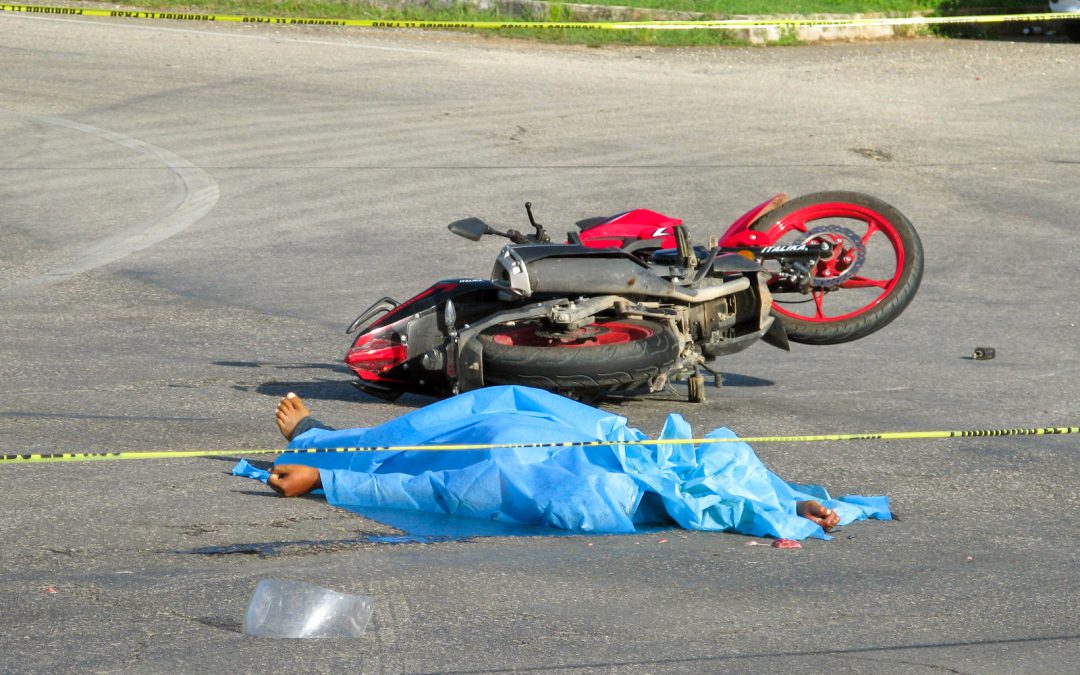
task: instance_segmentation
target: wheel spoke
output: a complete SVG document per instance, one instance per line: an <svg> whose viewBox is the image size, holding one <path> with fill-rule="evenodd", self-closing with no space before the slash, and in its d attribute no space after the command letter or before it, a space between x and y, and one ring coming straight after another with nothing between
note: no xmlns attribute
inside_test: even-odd
<svg viewBox="0 0 1080 675"><path fill-rule="evenodd" d="M869 287L883 288L887 287L891 280L883 280L871 279L856 275L840 284L839 288L871 288Z"/></svg>
<svg viewBox="0 0 1080 675"><path fill-rule="evenodd" d="M865 246L872 235L880 231L879 226L875 222L869 221L868 223L868 227L865 233L862 237L861 240L864 246Z"/></svg>
<svg viewBox="0 0 1080 675"><path fill-rule="evenodd" d="M653 333L650 329L632 323L612 322L598 322L582 328L579 332L561 334L548 331L538 324L531 324L512 327L506 326L492 334L492 340L497 344L509 347L542 347L558 349L571 349L624 344L650 337Z"/></svg>
<svg viewBox="0 0 1080 675"><path fill-rule="evenodd" d="M825 295L825 291L820 289L815 289L812 293L814 299L815 309L815 318L819 320L826 318L823 308L823 302Z"/></svg>
<svg viewBox="0 0 1080 675"><path fill-rule="evenodd" d="M808 229L805 219L798 221L787 221L789 231L797 231L802 233L806 233ZM776 235L773 235L773 238L776 239Z"/></svg>

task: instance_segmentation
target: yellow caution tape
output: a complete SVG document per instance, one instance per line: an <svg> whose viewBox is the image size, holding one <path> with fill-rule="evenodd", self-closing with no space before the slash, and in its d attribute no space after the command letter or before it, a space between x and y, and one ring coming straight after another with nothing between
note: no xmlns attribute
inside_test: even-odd
<svg viewBox="0 0 1080 675"><path fill-rule="evenodd" d="M452 21L281 17L242 15L225 15L171 11L119 10L8 4L0 4L0 11L44 14L183 21L363 27L378 28L463 29L497 30L502 29L570 29L615 30L645 30L740 29L762 27L844 26L919 25L972 23L997 23L1023 21L1045 21L1075 18L1080 19L1080 14L1058 13L1009 14L973 16L924 17L839 18L833 19L793 18L732 19L726 20L603 22L477 21Z"/></svg>
<svg viewBox="0 0 1080 675"><path fill-rule="evenodd" d="M0 463L28 463L106 460L156 459L267 454L307 454L353 452L456 451L466 451L527 448L558 448L616 446L635 446L704 445L722 443L788 443L881 440L912 440L991 437L1061 435L1080 433L1080 427L1041 427L1030 428L942 431L891 432L870 433L717 438L640 440L634 441L603 441L500 444L468 444L280 449L175 450L92 453L29 453L0 455Z"/></svg>

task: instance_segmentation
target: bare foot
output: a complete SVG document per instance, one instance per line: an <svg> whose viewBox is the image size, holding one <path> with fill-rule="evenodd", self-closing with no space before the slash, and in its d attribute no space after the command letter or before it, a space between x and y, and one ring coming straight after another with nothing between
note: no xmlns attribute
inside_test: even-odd
<svg viewBox="0 0 1080 675"><path fill-rule="evenodd" d="M839 524L840 517L835 511L824 506L819 502L811 500L799 501L796 506L797 514L808 519L817 524L827 531Z"/></svg>
<svg viewBox="0 0 1080 675"><path fill-rule="evenodd" d="M277 407L276 416L276 420L279 430L286 439L291 441L292 437L297 425L302 419L311 413L297 394L290 392L282 398Z"/></svg>
<svg viewBox="0 0 1080 675"><path fill-rule="evenodd" d="M271 468L268 480L268 485L283 497L294 497L304 495L314 489L322 487L320 474L318 469L304 465L278 465Z"/></svg>

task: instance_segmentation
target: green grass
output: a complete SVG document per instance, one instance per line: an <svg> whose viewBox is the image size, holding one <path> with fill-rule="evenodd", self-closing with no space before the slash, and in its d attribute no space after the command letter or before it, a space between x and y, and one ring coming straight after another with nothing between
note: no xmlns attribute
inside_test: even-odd
<svg viewBox="0 0 1080 675"><path fill-rule="evenodd" d="M616 31L581 29L547 29L540 31L525 29L509 29L484 32L489 35L521 39L583 45L598 47L609 44L668 47L687 46L739 46L747 44L745 40L737 39L731 31L702 29L673 31L669 30L622 30Z"/></svg>
<svg viewBox="0 0 1080 675"><path fill-rule="evenodd" d="M279 16L294 16L354 18L381 18L411 20L429 19L434 20L516 20L512 17L494 12L478 12L461 5L444 9L430 9L421 1L412 6L397 10L381 8L347 0L341 2L309 0L120 0L115 4L137 7L171 9L185 8L211 10L221 13ZM886 12L900 13L932 10L937 3L925 0L787 0L778 3L767 0L588 0L587 4L702 12L720 17L737 14L744 15ZM572 4L566 0L550 0L552 10L546 20L567 21L570 13L561 10L558 5Z"/></svg>
<svg viewBox="0 0 1080 675"><path fill-rule="evenodd" d="M402 8L397 10L314 0L287 0L281 3L270 0L117 0L115 4L137 8L176 10L231 15L318 18L372 19L428 21L506 21L526 20L491 12L478 12L462 6L436 10L420 6ZM599 46L611 44L659 46L733 46L746 43L736 38L729 31L701 29L668 31L630 30L611 31L582 28L538 30L522 28L517 29L483 30L475 31L482 36L499 37L560 43ZM569 20L558 6L553 6L549 16L533 19L565 23Z"/></svg>
<svg viewBox="0 0 1080 675"><path fill-rule="evenodd" d="M930 0L872 0L868 1L850 0L785 0L781 2L766 0L590 0L588 4L699 12L716 15L750 14L754 15L888 12L900 13L933 10L936 4ZM566 0L552 0L561 4Z"/></svg>
<svg viewBox="0 0 1080 675"><path fill-rule="evenodd" d="M592 4L703 12L718 18L734 15L771 15L874 13L906 14L916 12L946 15L1046 11L1045 3L1037 0L784 0L780 2L765 0L587 0ZM454 21L512 21L525 19L492 12L479 12L463 5L440 9L429 8L422 2L399 9L389 9L363 4L363 0L342 0L338 2L317 0L116 0L116 4L148 9L181 10L230 15L325 18ZM730 31L701 29L683 30L631 30L619 31L584 29L504 29L478 31L481 35L595 46L615 44L659 46L723 46L745 44ZM937 33L959 37L986 36L986 26L946 26L936 29ZM532 19L559 22L571 21L566 0L551 0L549 15ZM788 35L780 44L796 44L797 40Z"/></svg>

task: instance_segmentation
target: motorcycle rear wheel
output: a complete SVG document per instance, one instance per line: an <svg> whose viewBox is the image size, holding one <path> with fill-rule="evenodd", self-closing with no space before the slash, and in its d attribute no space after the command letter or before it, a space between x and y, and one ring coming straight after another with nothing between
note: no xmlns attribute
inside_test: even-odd
<svg viewBox="0 0 1080 675"><path fill-rule="evenodd" d="M639 388L674 365L679 350L677 338L670 329L659 323L642 320L620 319L599 321L584 327L582 339L553 337L540 322L493 327L478 337L483 346L483 374L485 384L520 384L554 391L598 393Z"/></svg>
<svg viewBox="0 0 1080 675"><path fill-rule="evenodd" d="M809 194L789 201L751 225L751 229L765 233L770 244L793 244L826 240L838 247L836 258L821 261L814 269L812 289L809 296L796 291L773 293L773 313L780 318L790 340L807 344L837 344L862 338L880 329L898 317L913 299L920 284L924 266L924 255L920 239L912 224L901 212L878 198L855 192L831 191Z"/></svg>

